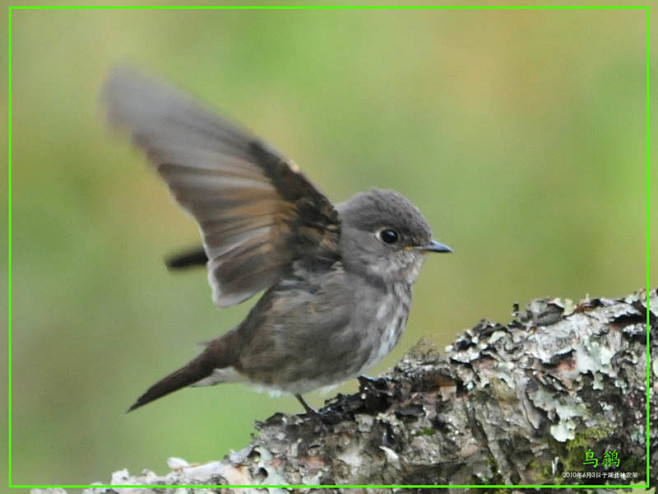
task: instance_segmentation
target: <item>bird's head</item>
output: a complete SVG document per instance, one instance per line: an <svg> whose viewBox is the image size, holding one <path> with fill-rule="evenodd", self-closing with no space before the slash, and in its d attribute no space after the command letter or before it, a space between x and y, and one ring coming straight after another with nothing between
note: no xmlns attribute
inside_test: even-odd
<svg viewBox="0 0 658 494"><path fill-rule="evenodd" d="M432 239L431 229L419 209L403 196L394 191L374 188L367 192L360 193L337 206L341 221L341 256L346 270L359 273L386 283L405 282L412 284L416 281L426 253L435 252L451 252L450 248Z"/></svg>

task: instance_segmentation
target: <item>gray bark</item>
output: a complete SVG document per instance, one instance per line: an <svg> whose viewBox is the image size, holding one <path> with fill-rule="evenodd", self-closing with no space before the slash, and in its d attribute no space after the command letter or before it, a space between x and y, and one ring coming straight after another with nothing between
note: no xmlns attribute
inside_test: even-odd
<svg viewBox="0 0 658 494"><path fill-rule="evenodd" d="M538 299L513 312L513 319L505 325L484 320L460 336L443 354L422 341L389 372L374 380L362 380L359 393L348 396L340 395L329 401L323 411L323 419L277 414L256 426L258 431L251 444L221 460L193 467L180 460L170 460L171 472L162 477L148 471L132 476L126 471L113 473L111 484L200 485L189 492L226 492L230 489L206 488L201 485L385 485L596 484L644 484L646 480L646 327L650 319L651 345L650 422L658 422L658 290L650 291L648 315L646 290L618 299L586 299L577 303L564 299ZM656 479L658 433L653 427L649 439L652 485ZM257 489L252 487L229 492L289 492L285 487ZM619 464L605 465L605 452L616 451ZM583 464L589 449L598 460L598 467ZM101 487L87 491L94 494L111 494L110 489ZM295 492L315 492L313 486L295 489ZM368 491L392 492L398 489L382 487ZM175 492L155 488L138 492Z"/></svg>

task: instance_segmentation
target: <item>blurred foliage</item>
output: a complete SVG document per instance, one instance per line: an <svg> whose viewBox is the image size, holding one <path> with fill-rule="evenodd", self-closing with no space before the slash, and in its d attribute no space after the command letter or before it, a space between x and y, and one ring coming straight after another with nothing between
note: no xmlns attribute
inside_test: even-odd
<svg viewBox="0 0 658 494"><path fill-rule="evenodd" d="M197 227L169 198L165 188L126 139L108 132L97 104L98 91L112 64L127 61L186 87L247 126L292 157L319 187L337 202L373 185L399 190L417 204L434 227L435 237L454 248L455 254L428 259L418 284L408 329L399 346L372 374L387 369L423 335L444 346L483 317L506 322L513 302L544 296L618 296L646 286L645 14L641 11L15 11L13 17L13 483L85 483L109 480L109 473L120 468L165 470L168 455L202 463L247 444L255 422L277 411L302 412L293 398L270 398L238 385L182 391L127 416L123 412L146 387L196 354L195 345L237 325L249 307L217 311L212 305L204 271L171 275L161 262L165 256L198 243ZM309 401L319 406L325 397L313 392ZM357 389L353 381L339 390Z"/></svg>

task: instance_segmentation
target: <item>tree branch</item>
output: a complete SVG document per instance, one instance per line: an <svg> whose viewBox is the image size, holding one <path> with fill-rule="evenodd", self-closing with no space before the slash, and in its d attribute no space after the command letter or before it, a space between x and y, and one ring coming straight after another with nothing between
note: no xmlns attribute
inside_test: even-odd
<svg viewBox="0 0 658 494"><path fill-rule="evenodd" d="M171 472L162 478L149 471L133 477L123 470L112 475L112 484L294 485L387 484L405 485L512 484L643 484L646 480L646 323L650 319L652 363L650 396L652 425L658 421L656 380L658 370L658 292L650 292L650 313L647 317L647 295L644 290L620 299L586 299L576 304L567 299L542 299L531 301L523 311L515 308L512 321L505 325L483 321L460 336L443 354L422 341L390 372L374 380L362 379L359 393L348 396L338 395L323 408L324 419L278 414L257 425L258 433L249 446L218 461L191 467L181 460L170 460ZM656 481L658 434L654 427L650 439L652 483ZM597 466L584 464L588 450L598 462ZM109 488L94 488L93 494L110 494ZM171 492L155 488L139 492Z"/></svg>

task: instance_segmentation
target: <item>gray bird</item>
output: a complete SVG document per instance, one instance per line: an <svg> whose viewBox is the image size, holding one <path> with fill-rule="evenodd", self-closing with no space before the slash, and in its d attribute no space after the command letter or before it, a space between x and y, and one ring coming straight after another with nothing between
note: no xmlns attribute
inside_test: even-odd
<svg viewBox="0 0 658 494"><path fill-rule="evenodd" d="M181 92L124 66L113 70L102 93L111 124L128 129L136 145L144 150L180 205L192 215L200 227L204 248L169 260L169 267L177 268L206 263L215 305L221 308L239 304L262 290L266 291L240 325L208 343L201 355L153 385L131 406L130 411L181 388L229 382L247 382L268 390L293 393L309 414L315 412L300 395L319 388L334 385L357 376L380 361L395 347L405 328L410 309L412 290L426 253L451 252L450 248L432 239L430 227L418 209L403 196L392 190L371 189L335 206L280 152L241 128L212 113Z"/></svg>

